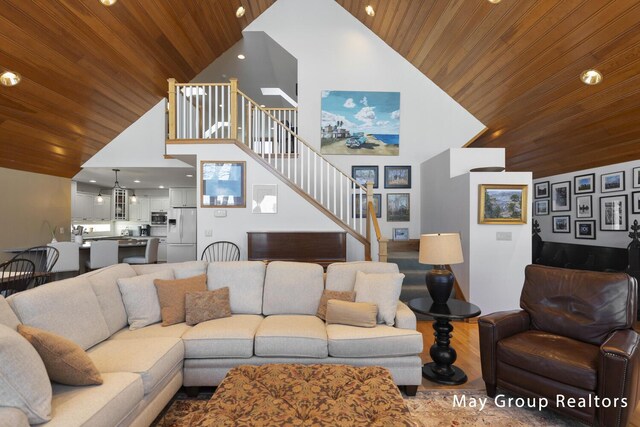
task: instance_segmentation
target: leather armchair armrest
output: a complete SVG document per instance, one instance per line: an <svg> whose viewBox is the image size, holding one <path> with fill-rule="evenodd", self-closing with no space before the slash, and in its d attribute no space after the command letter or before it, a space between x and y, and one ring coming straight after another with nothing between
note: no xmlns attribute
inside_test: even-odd
<svg viewBox="0 0 640 427"><path fill-rule="evenodd" d="M398 328L416 330L417 326L417 321L415 313L405 304L403 302L399 301L397 305L397 310L395 320L395 327Z"/></svg>
<svg viewBox="0 0 640 427"><path fill-rule="evenodd" d="M495 393L495 386L497 382L496 370L497 360L496 350L498 341L529 329L530 322L530 318L527 312L523 310L517 310L513 311L508 311L498 312L483 316L478 319L482 375L486 385L488 394Z"/></svg>
<svg viewBox="0 0 640 427"><path fill-rule="evenodd" d="M609 426L626 426L635 409L638 397L638 383L640 372L640 335L632 329L614 331L600 347L598 375L598 397L611 399L611 406L599 408L598 415L599 424ZM617 403L613 401L617 398Z"/></svg>

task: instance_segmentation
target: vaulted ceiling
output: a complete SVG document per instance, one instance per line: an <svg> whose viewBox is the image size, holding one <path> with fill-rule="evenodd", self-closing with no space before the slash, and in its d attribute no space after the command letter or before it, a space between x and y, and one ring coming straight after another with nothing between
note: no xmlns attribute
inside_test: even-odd
<svg viewBox="0 0 640 427"><path fill-rule="evenodd" d="M532 170L537 177L640 158L640 2L633 0L504 0L496 5L483 0L335 0L489 127L471 146L478 147L506 147L508 170ZM0 68L21 72L24 81L14 88L0 88L0 166L68 177L75 175L83 163L165 96L168 76L187 82L241 38L241 30L275 1L269 0L121 0L111 7L102 6L97 0L0 0ZM598 86L586 86L577 78L582 71L595 67L604 73L604 81ZM235 8L242 3L248 12L240 19L235 18ZM363 10L368 3L376 9L374 18Z"/></svg>

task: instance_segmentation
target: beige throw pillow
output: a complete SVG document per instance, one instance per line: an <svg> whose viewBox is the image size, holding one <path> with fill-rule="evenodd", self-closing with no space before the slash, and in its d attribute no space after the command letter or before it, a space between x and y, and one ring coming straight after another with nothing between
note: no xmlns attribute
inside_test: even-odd
<svg viewBox="0 0 640 427"><path fill-rule="evenodd" d="M117 282L120 290L127 315L130 330L135 330L161 321L161 312L156 289L154 283L154 279L173 280L174 278L173 270L167 269L148 274L127 278L118 278Z"/></svg>
<svg viewBox="0 0 640 427"><path fill-rule="evenodd" d="M377 305L378 309L377 319L378 323L384 323L389 326L393 326L395 322L395 317L403 280L405 276L400 273L372 274L368 274L358 271L354 288L356 295L356 302L369 302Z"/></svg>
<svg viewBox="0 0 640 427"><path fill-rule="evenodd" d="M82 348L73 342L61 336L36 328L20 324L17 331L30 342L39 354L44 364L49 377L53 381L62 384L75 386L98 385L104 383L100 373L93 362Z"/></svg>
<svg viewBox="0 0 640 427"><path fill-rule="evenodd" d="M229 293L229 287L224 287L216 290L200 292L187 292L185 300L186 324L192 326L205 321L215 319L227 317L231 317L231 311Z"/></svg>
<svg viewBox="0 0 640 427"><path fill-rule="evenodd" d="M326 315L326 320L327 324L340 324L361 327L375 327L377 323L377 307L375 304L360 302L349 302L332 299L328 301Z"/></svg>
<svg viewBox="0 0 640 427"><path fill-rule="evenodd" d="M355 292L343 291L345 292L339 291L324 290L320 300L320 303L317 311L316 316L323 320L326 320L327 302L331 299L354 302L355 298Z"/></svg>
<svg viewBox="0 0 640 427"><path fill-rule="evenodd" d="M157 292L161 310L162 326L168 326L186 321L185 320L185 296L187 292L203 291L207 291L206 282L207 277L204 273L200 275L181 279L169 280L155 279L154 282Z"/></svg>

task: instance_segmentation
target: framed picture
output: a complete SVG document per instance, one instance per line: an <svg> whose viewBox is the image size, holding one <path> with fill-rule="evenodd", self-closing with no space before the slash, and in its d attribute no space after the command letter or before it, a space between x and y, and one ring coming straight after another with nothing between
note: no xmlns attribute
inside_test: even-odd
<svg viewBox="0 0 640 427"><path fill-rule="evenodd" d="M534 215L537 216L548 215L549 213L549 201L547 200L538 200L534 202Z"/></svg>
<svg viewBox="0 0 640 427"><path fill-rule="evenodd" d="M600 231L627 231L628 227L627 212L627 194L623 195L600 197Z"/></svg>
<svg viewBox="0 0 640 427"><path fill-rule="evenodd" d="M361 185L366 187L367 182L373 182L373 188L378 188L379 184L378 173L378 166L352 166L352 178L356 181Z"/></svg>
<svg viewBox="0 0 640 427"><path fill-rule="evenodd" d="M607 174L601 174L601 192L604 193L609 192L624 191L625 187L624 183L625 175L625 171L620 171Z"/></svg>
<svg viewBox="0 0 640 427"><path fill-rule="evenodd" d="M575 239L596 239L595 220L575 220Z"/></svg>
<svg viewBox="0 0 640 427"><path fill-rule="evenodd" d="M245 168L246 162L242 161L201 161L201 175L202 179L201 188L201 207L213 207L242 208L246 207L246 197L245 192L246 172Z"/></svg>
<svg viewBox="0 0 640 427"><path fill-rule="evenodd" d="M366 195L356 195L355 200L355 205L352 212L353 217L356 218L366 217L367 210L366 199ZM376 192L373 196L373 203L375 212L377 218L381 218L382 214L381 205L382 195Z"/></svg>
<svg viewBox="0 0 640 427"><path fill-rule="evenodd" d="M631 196L632 202L632 213L635 214L640 214L640 191L636 191L638 192L633 192Z"/></svg>
<svg viewBox="0 0 640 427"><path fill-rule="evenodd" d="M254 184L252 187L252 213L261 214L273 214L277 213L277 184Z"/></svg>
<svg viewBox="0 0 640 427"><path fill-rule="evenodd" d="M576 199L576 218L590 218L593 216L592 207L592 195L586 195L584 196L578 196Z"/></svg>
<svg viewBox="0 0 640 427"><path fill-rule="evenodd" d="M527 185L479 184L479 218L478 222L481 224L525 224L527 220Z"/></svg>
<svg viewBox="0 0 640 427"><path fill-rule="evenodd" d="M551 184L551 192L552 200L551 211L571 211L571 184L568 180L563 182L560 182Z"/></svg>
<svg viewBox="0 0 640 427"><path fill-rule="evenodd" d="M590 174L582 175L574 177L574 193L576 194L595 193L595 174Z"/></svg>
<svg viewBox="0 0 640 427"><path fill-rule="evenodd" d="M537 199L545 198L549 197L549 181L545 181L543 182L535 183L534 186L534 198Z"/></svg>
<svg viewBox="0 0 640 427"><path fill-rule="evenodd" d="M410 221L410 193L391 193L387 195L387 221L391 222L395 221L400 222L406 222Z"/></svg>
<svg viewBox="0 0 640 427"><path fill-rule="evenodd" d="M635 167L637 168L633 168L632 174L633 176L633 180L632 187L635 188L640 188L640 167Z"/></svg>
<svg viewBox="0 0 640 427"><path fill-rule="evenodd" d="M560 216L552 216L552 233L570 233L570 215L564 215Z"/></svg>
<svg viewBox="0 0 640 427"><path fill-rule="evenodd" d="M409 240L409 229L407 228L393 228L393 240L399 241L408 240Z"/></svg>
<svg viewBox="0 0 640 427"><path fill-rule="evenodd" d="M384 187L387 188L411 188L411 166L385 166Z"/></svg>

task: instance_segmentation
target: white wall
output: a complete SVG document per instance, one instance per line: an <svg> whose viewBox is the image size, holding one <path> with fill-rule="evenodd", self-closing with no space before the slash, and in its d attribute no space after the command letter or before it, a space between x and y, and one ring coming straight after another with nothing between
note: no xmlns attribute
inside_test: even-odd
<svg viewBox="0 0 640 427"><path fill-rule="evenodd" d="M350 176L352 165L379 165L380 187L374 191L383 194L383 213L381 228L384 235L390 238L393 227L410 227L410 238L418 238L420 231L421 206L419 185L420 163L450 147L461 147L482 129L483 125L394 50L333 0L279 0L246 28L244 32L263 31L291 53L298 61L299 134L316 149L320 147L321 91L327 90L400 91L401 107L400 156L362 156L356 155L328 156L329 160ZM386 193L409 192L411 196L411 222L386 223ZM384 190L383 185L384 165L412 165L413 188L409 190Z"/></svg>
<svg viewBox="0 0 640 427"><path fill-rule="evenodd" d="M246 161L246 190L247 208L226 208L227 217L214 217L214 211L221 208L198 208L197 238L199 255L209 243L222 240L232 241L240 247L242 259L247 259L247 232L254 231L344 231L338 225L301 197L255 160L234 144L217 144L181 145L169 146L172 153L197 153L198 165L202 161ZM253 184L277 184L278 214L253 214L250 209ZM364 260L363 245L350 236L347 240L348 260ZM201 194L201 170L198 170L197 182L198 182L197 194ZM211 230L212 236L205 236Z"/></svg>
<svg viewBox="0 0 640 427"><path fill-rule="evenodd" d="M465 263L452 266L454 273L467 300L479 306L484 314L517 308L524 277L524 267L531 261L531 234L530 230L531 212L527 217L527 225L494 225L478 224L478 185L483 184L526 184L531 194L531 172L468 172L470 168L493 166L501 166L504 162L504 149L493 150L464 148L448 150L422 164L421 188L423 200L422 233L449 232L460 232ZM497 232L511 233L510 241L497 240Z"/></svg>
<svg viewBox="0 0 640 427"><path fill-rule="evenodd" d="M626 248L631 241L628 235L628 231L600 231L600 196L628 195L627 205L628 225L632 225L634 220L640 221L640 214L632 214L632 193L640 191L640 186L633 187L633 168L640 168L640 160L627 162L546 177L534 180L534 183L549 181L549 188L552 183L571 181L571 211L551 212L551 198L546 198L549 202L550 210L549 215L533 216L539 222L541 230L540 236L545 241L601 246ZM583 194L575 195L575 176L595 173L595 193L584 194L592 196L592 210L593 216L589 218L576 218L577 209L576 198ZM601 175L619 171L625 171L625 191L601 193ZM575 239L575 220L596 220L596 239ZM571 225L571 233L552 233L552 216L570 215ZM531 204L536 200L546 200L544 199L534 199Z"/></svg>

